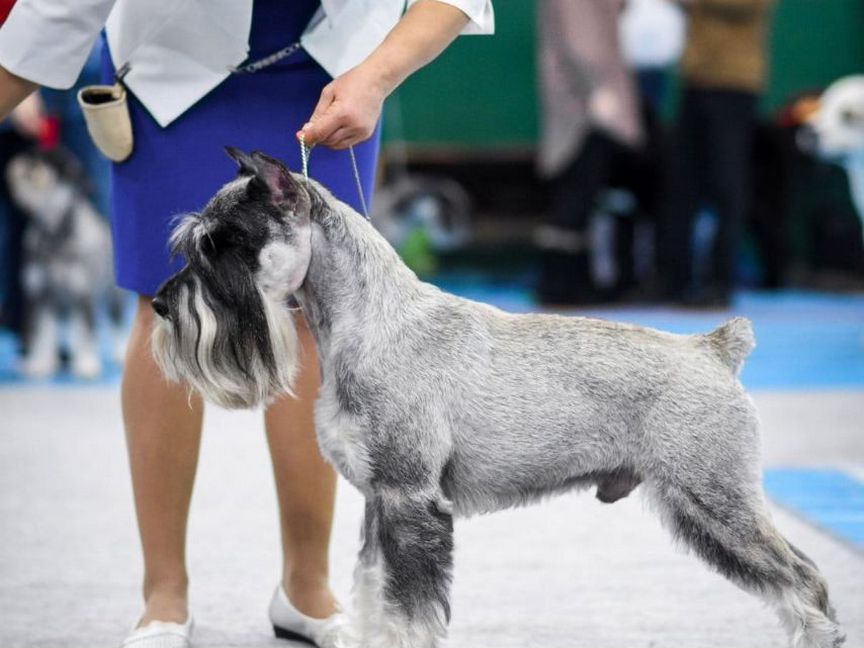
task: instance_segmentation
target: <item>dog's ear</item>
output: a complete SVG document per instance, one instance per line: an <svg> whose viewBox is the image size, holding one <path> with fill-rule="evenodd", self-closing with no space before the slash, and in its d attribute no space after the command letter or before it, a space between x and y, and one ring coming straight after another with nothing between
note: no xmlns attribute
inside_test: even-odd
<svg viewBox="0 0 864 648"><path fill-rule="evenodd" d="M255 171L249 185L249 192L257 197L267 197L280 207L292 206L298 202L302 192L300 184L294 178L289 170L282 162L259 151L252 153L251 158Z"/></svg>
<svg viewBox="0 0 864 648"><path fill-rule="evenodd" d="M229 146L225 146L224 149L228 156L232 158L238 165L238 174L245 176L251 176L255 174L255 161L248 155L235 147Z"/></svg>

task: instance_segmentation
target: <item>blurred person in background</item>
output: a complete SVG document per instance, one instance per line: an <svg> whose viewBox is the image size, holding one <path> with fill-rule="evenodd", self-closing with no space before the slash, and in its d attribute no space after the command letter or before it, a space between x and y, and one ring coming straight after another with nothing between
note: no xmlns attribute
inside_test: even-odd
<svg viewBox="0 0 864 648"><path fill-rule="evenodd" d="M662 262L668 298L693 306L726 308L730 303L735 281L736 258L749 208L752 140L758 102L767 82L767 45L773 0L687 0L682 3L689 15L687 42L681 67L682 95L678 118L677 185L672 195L666 222L660 237ZM694 281L692 250L692 229L697 213L706 206L717 214L710 268L698 286Z"/></svg>
<svg viewBox="0 0 864 648"><path fill-rule="evenodd" d="M686 28L686 20L680 5L674 0L628 0L622 14L620 24L620 37L625 60L635 72L643 108L648 108L656 114L660 112L666 97L668 82L683 51Z"/></svg>
<svg viewBox="0 0 864 648"><path fill-rule="evenodd" d="M39 95L33 95L19 105L10 119L0 123L0 326L20 335L23 329L23 299L20 282L21 253L25 216L12 200L6 180L6 168L9 161L14 155L28 147L41 133L44 108ZM0 0L0 27L5 22L16 0Z"/></svg>
<svg viewBox="0 0 864 648"><path fill-rule="evenodd" d="M41 84L66 88L74 82L107 18L111 58L104 59L107 78L126 62L132 65L123 81L131 92L129 104L135 142L131 158L113 165L113 220L118 284L140 295L123 375L122 402L145 571L143 589L145 608L135 630L124 643L140 648L186 648L191 645L192 617L188 608L188 580L185 555L187 521L200 444L203 403L182 385L168 383L154 363L149 349L153 319L151 297L159 285L183 264L181 259L170 260L167 242L173 215L199 209L235 171L220 150L223 144L269 151L301 167L295 131L309 144L321 144L333 150L315 151L313 175L336 195L359 209L359 198L346 148L354 144L364 190L370 196L378 152L378 123L384 98L409 75L433 59L460 33L491 33L494 20L490 0L429 0L403 1L315 0L196 1L183 3L92 0L86 3L51 0L19 0L0 34L0 119ZM305 362L294 388L299 398L283 398L266 409L265 418L279 501L284 558L283 572L269 611L277 636L295 636L325 647L338 638L338 606L329 586L328 553L336 484L335 472L320 456L315 437L312 408L320 379L313 339L301 316L297 326ZM271 63L247 74L229 73L246 59Z"/></svg>
<svg viewBox="0 0 864 648"><path fill-rule="evenodd" d="M13 200L6 175L7 166L16 155L36 145L43 136L46 116L43 102L39 93L34 93L19 105L8 120L0 123L0 328L5 328L21 338L24 330L25 310L21 279L21 272L23 257L23 240L26 221L26 216Z"/></svg>
<svg viewBox="0 0 864 648"><path fill-rule="evenodd" d="M542 130L538 158L539 172L551 182L552 200L547 223L535 231L535 243L542 251L543 256L537 293L541 303L562 305L594 302L602 298L593 282L588 229L599 191L604 188L615 165L638 150L642 142L638 102L633 78L624 61L619 42L619 19L625 0L544 0L538 4L539 65Z"/></svg>
<svg viewBox="0 0 864 648"><path fill-rule="evenodd" d="M672 130L662 118L671 96L670 87L684 47L686 31L685 14L676 0L628 0L620 21L621 45L625 61L634 73L639 93L640 113L644 142L636 159L639 165L630 169L628 184L638 210L627 218L617 220L619 257L617 263L623 286L627 286L627 269L632 266L630 284L634 289L623 295L626 299L655 301L661 292L656 267L658 223L672 182L674 148ZM628 227L634 230L629 246L621 244L627 242ZM643 236L640 242L636 228L642 226Z"/></svg>

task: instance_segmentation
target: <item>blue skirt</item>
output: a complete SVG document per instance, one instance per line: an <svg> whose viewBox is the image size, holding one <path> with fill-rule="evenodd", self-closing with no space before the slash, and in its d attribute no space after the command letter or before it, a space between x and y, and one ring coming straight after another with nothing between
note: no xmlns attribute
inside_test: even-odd
<svg viewBox="0 0 864 648"><path fill-rule="evenodd" d="M162 129L132 95L129 104L135 141L133 154L126 161L112 165L112 223L117 284L142 295L153 296L161 283L182 266L182 259L170 259L167 241L176 215L201 209L223 184L237 176L236 164L224 154L223 147L228 144L245 151L260 150L284 161L293 171L301 170L300 150L295 134L312 113L322 89L332 78L302 50L279 63L252 74L231 76L166 128ZM297 41L319 4L319 0L255 0L250 41L250 60L255 60ZM310 158L310 176L325 185L339 198L360 211L360 201L348 152L317 147ZM354 148L367 202L371 198L379 150L380 124L372 139ZM103 62L105 78L113 78L113 67L106 46Z"/></svg>

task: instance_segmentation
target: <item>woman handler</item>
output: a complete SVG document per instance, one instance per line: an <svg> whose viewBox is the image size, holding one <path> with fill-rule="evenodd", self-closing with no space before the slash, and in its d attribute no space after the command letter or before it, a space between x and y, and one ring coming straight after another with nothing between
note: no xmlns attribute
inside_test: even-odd
<svg viewBox="0 0 864 648"><path fill-rule="evenodd" d="M80 0L19 0L0 32L0 119L39 86L70 87L107 20L106 76L128 63L124 83L130 91L129 108L135 138L129 159L113 165L113 227L118 284L139 294L122 383L122 405L144 562L144 610L137 627L124 643L140 648L186 648L191 645L192 618L187 605L186 524L199 451L203 406L198 398L189 403L185 386L167 383L152 361L149 344L152 321L150 299L161 282L176 270L181 260L169 260L167 245L172 216L200 208L215 190L234 175L233 163L222 154L222 144L277 154L296 170L301 165L294 132L309 144L321 144L314 157L314 175L339 198L360 208L349 156L340 150L354 145L365 195L370 196L378 153L378 127L383 101L406 77L436 57L460 33L492 33L492 0L410 0L403 15L404 0ZM328 584L328 550L335 492L336 473L319 457L311 413L320 378L312 338L301 317L297 326L306 356L296 388L298 399L284 398L266 409L265 420L280 508L284 559L282 580L270 607L271 620L281 636L300 635L325 647L335 640L339 609ZM297 40L303 48L254 72L230 72L288 47Z"/></svg>

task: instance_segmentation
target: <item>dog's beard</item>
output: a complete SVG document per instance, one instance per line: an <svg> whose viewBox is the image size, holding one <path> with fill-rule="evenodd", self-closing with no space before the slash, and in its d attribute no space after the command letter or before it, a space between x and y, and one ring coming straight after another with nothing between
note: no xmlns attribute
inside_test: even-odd
<svg viewBox="0 0 864 648"><path fill-rule="evenodd" d="M227 408L251 408L270 403L281 395L293 395L292 387L299 365L299 342L292 314L286 305L276 303L258 290L259 317L244 318L242 313L234 313L232 317L217 317L205 299L198 278L180 288L172 320L161 319L154 328L152 338L153 355L158 365L170 380L187 384L207 400Z"/></svg>

